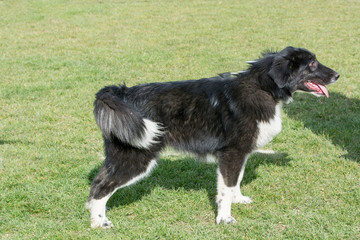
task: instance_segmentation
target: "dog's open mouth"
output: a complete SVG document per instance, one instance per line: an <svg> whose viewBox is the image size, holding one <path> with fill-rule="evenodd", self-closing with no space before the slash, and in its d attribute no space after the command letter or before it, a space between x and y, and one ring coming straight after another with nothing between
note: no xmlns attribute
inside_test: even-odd
<svg viewBox="0 0 360 240"><path fill-rule="evenodd" d="M319 95L324 95L328 98L329 98L329 94L327 88L325 86L318 83L316 83L312 81L308 81L303 84L311 91L311 92L316 94Z"/></svg>

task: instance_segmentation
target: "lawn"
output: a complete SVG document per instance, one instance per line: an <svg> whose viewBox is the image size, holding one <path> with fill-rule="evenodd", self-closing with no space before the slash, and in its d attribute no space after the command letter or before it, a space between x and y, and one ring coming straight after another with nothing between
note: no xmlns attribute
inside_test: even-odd
<svg viewBox="0 0 360 240"><path fill-rule="evenodd" d="M156 0L152 1L42 0L0 0L0 235L0 239L360 239L360 233L360 44L360 1L268 1L264 0L244 1L216 1L194 0L174 1ZM192 157L167 149L160 158L158 166L150 177L136 185L117 192L109 201L107 214L114 224L111 230L91 229L85 205L91 182L104 159L102 137L92 114L94 95L102 86L126 82L128 86L153 81L171 81L214 76L219 73L247 68L245 61L255 59L265 50L279 50L289 45L303 47L315 52L320 62L338 71L342 75L336 84L329 86L330 98L317 98L299 93L294 95L294 102L283 108L283 130L266 148L274 150L275 154L255 154L249 159L242 186L243 193L252 197L254 201L251 205L232 204L232 213L238 222L233 225L215 225L216 166L197 162Z"/></svg>

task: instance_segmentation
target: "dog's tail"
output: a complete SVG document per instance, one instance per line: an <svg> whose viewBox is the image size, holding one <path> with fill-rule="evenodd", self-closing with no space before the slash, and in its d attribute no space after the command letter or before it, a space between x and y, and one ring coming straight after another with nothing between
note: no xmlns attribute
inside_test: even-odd
<svg viewBox="0 0 360 240"><path fill-rule="evenodd" d="M113 136L123 142L138 148L148 149L152 145L157 142L159 136L163 135L162 127L157 123L142 117L140 112L136 110L133 105L123 100L124 98L124 94L127 88L126 86L108 86L99 91L96 95L96 99L94 103L95 108L94 113L96 121L103 134L104 138L111 139Z"/></svg>

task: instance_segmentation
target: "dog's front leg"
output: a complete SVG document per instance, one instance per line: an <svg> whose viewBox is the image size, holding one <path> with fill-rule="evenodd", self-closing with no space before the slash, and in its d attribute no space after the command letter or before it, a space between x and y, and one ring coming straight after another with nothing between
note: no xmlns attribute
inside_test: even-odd
<svg viewBox="0 0 360 240"><path fill-rule="evenodd" d="M224 178L220 171L220 169L218 169L217 174L218 174L217 179L217 197L216 201L218 206L218 213L216 219L216 224L225 223L227 224L236 223L236 221L231 215L231 205L235 190L235 187L228 187L225 183Z"/></svg>
<svg viewBox="0 0 360 240"><path fill-rule="evenodd" d="M217 197L216 201L218 206L218 213L216 219L216 224L224 223L229 224L237 222L231 215L231 204L237 202L248 203L252 202L250 198L242 195L240 189L240 183L242 179L244 172L246 162L249 154L244 154L236 150L230 151L229 150L220 154L219 165L217 172Z"/></svg>
<svg viewBox="0 0 360 240"><path fill-rule="evenodd" d="M242 195L240 185L244 175L245 167L247 160L248 159L250 154L248 154L245 158L245 160L242 165L240 172L235 189L234 190L233 198L232 199L232 203L237 203L248 204L252 203L252 199L250 197Z"/></svg>

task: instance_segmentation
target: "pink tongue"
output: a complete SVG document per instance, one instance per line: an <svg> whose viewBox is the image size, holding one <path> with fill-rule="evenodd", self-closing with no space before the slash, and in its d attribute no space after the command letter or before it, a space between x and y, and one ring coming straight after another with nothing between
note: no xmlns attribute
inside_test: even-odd
<svg viewBox="0 0 360 240"><path fill-rule="evenodd" d="M309 81L304 84L311 90L314 91L316 91L316 93L325 95L328 99L329 98L329 94L327 88L323 85Z"/></svg>
<svg viewBox="0 0 360 240"><path fill-rule="evenodd" d="M327 88L323 85L317 84L317 85L326 97L329 98L329 94Z"/></svg>

